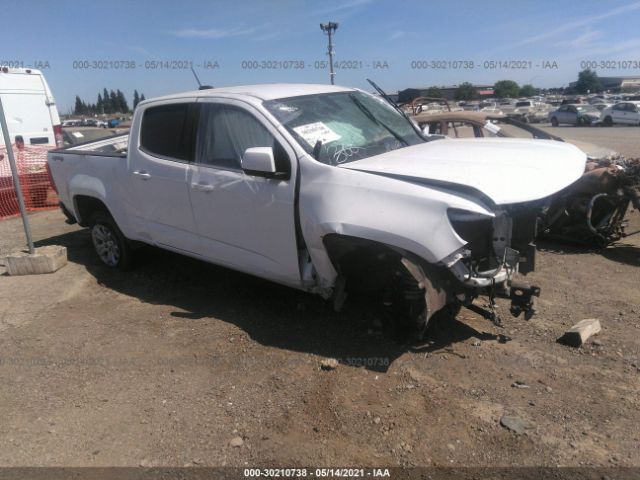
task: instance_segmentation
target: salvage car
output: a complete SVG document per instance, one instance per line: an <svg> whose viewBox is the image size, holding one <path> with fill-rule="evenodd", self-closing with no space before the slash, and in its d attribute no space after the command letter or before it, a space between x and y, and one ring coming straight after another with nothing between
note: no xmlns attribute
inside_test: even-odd
<svg viewBox="0 0 640 480"><path fill-rule="evenodd" d="M562 142L501 139L438 141L427 139L407 116L381 98L356 89L328 85L275 84L207 89L143 101L136 107L129 135L50 152L47 160L65 212L82 226L88 227L98 257L108 267L124 269L130 265L136 244L149 244L330 298L338 310L349 293L365 290L402 308L413 327L422 332L436 313L454 312L480 296L511 298L511 314L532 316L539 288L515 277L535 269L535 220L547 198L577 180L584 170L586 156L578 148Z"/></svg>
<svg viewBox="0 0 640 480"><path fill-rule="evenodd" d="M604 247L625 237L625 216L631 206L640 209L638 194L640 190L640 165L638 161L624 158L615 150L580 141L566 140L508 116L475 112L446 112L435 115L417 115L413 118L430 138L495 137L541 139L572 143L586 154L588 161L584 174L579 181L550 198L541 213L539 236L599 247Z"/></svg>
<svg viewBox="0 0 640 480"><path fill-rule="evenodd" d="M612 160L620 157L619 153L612 149L581 141L564 139L531 125L522 122L510 115L501 113L483 112L442 112L428 116L416 114L412 118L423 130L426 135L442 135L454 138L487 137L521 138L551 140L570 143L581 149L590 160Z"/></svg>
<svg viewBox="0 0 640 480"><path fill-rule="evenodd" d="M581 126L591 125L600 119L601 113L597 108L587 104L567 104L561 105L558 109L548 113L548 118L552 126L556 127L562 124L567 124Z"/></svg>

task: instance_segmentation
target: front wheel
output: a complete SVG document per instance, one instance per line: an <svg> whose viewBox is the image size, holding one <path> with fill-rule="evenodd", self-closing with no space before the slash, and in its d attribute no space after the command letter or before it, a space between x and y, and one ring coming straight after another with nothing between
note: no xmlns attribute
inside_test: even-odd
<svg viewBox="0 0 640 480"><path fill-rule="evenodd" d="M559 123L558 122L557 118L555 117L554 116L551 120L551 124L553 127L557 127Z"/></svg>
<svg viewBox="0 0 640 480"><path fill-rule="evenodd" d="M131 249L127 240L122 233L109 213L99 212L92 217L91 236L92 242L95 250L103 264L111 268L122 270L126 270L130 265L132 256Z"/></svg>
<svg viewBox="0 0 640 480"><path fill-rule="evenodd" d="M604 125L607 126L612 126L613 124L612 117L610 116L606 116L603 121Z"/></svg>

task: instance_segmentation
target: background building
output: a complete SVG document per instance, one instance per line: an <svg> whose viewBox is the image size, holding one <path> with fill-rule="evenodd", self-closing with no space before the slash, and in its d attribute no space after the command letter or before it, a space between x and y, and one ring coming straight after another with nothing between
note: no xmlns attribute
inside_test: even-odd
<svg viewBox="0 0 640 480"><path fill-rule="evenodd" d="M406 103L411 101L416 98L420 97L429 96L427 92L432 87L425 87L421 88L408 88L398 92L398 101L401 103ZM494 94L493 85L474 85L477 91L479 99L492 96ZM448 86L436 87L441 93L443 97L448 100L453 100L458 86L457 84L452 86Z"/></svg>

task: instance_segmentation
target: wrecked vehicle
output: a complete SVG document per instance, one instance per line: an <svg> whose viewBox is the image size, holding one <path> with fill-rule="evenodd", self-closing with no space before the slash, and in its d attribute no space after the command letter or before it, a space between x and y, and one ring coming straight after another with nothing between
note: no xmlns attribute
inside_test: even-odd
<svg viewBox="0 0 640 480"><path fill-rule="evenodd" d="M136 107L129 137L115 137L110 152L107 140L51 151L47 160L65 212L83 226L89 227L96 252L106 266L123 269L130 263L136 243L145 243L214 263L332 299L338 309L348 293L360 290L375 292L383 302L401 306L414 327L422 331L435 313L468 305L481 294L511 298L513 315L533 313L533 297L539 294L539 288L515 281L515 274L533 271L535 260L535 220L545 199L577 180L584 170L585 155L573 146L559 142L487 139L480 141L429 141L409 118L382 99L355 89L322 85L279 84L208 89L143 101ZM128 140L127 152L122 154L122 143Z"/></svg>
<svg viewBox="0 0 640 480"><path fill-rule="evenodd" d="M630 206L640 211L640 159L622 159L617 161L588 161L584 175L570 186L551 197L546 207L543 209L540 236L552 239L581 243L589 246L602 248L631 234L625 231L626 225L625 218Z"/></svg>
<svg viewBox="0 0 640 480"><path fill-rule="evenodd" d="M574 184L550 198L541 213L539 235L558 240L581 243L589 246L604 247L625 237L625 217L630 207L639 208L637 193L640 183L638 161L625 159L615 150L580 141L566 140L504 115L479 112L452 112L427 116L417 115L412 118L429 134L458 138L473 137L519 137L550 140L572 143L584 152L588 159L584 175Z"/></svg>
<svg viewBox="0 0 640 480"><path fill-rule="evenodd" d="M567 139L548 133L541 129L517 119L512 116L500 113L484 112L441 112L429 115L415 114L412 118L423 130L426 135L443 135L451 138L488 137L521 138L551 140L570 143L576 146L586 154L589 160L606 161L614 160L621 157L615 150L585 142Z"/></svg>

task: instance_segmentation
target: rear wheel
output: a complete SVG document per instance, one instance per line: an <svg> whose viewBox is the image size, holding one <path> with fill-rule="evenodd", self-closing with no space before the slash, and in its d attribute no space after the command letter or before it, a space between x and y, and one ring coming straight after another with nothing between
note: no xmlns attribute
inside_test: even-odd
<svg viewBox="0 0 640 480"><path fill-rule="evenodd" d="M92 217L91 228L91 238L95 250L103 264L111 268L122 270L128 269L131 264L132 253L128 242L111 216L105 212L98 212Z"/></svg>
<svg viewBox="0 0 640 480"><path fill-rule="evenodd" d="M553 127L557 127L558 125L558 121L556 117L553 117L551 120L551 124Z"/></svg>

